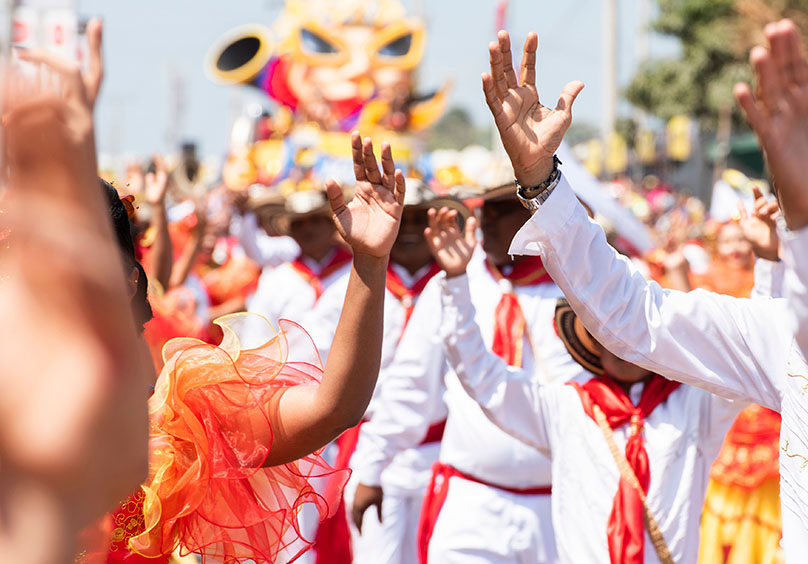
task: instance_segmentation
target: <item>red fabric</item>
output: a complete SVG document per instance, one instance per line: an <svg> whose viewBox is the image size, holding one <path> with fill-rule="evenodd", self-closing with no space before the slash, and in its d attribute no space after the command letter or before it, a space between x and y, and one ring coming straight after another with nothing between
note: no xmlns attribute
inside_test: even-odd
<svg viewBox="0 0 808 564"><path fill-rule="evenodd" d="M273 443L273 425L278 419L278 398L290 386L319 384L322 372L316 347L299 326L284 320L276 331L265 320L245 313L219 319L225 330L226 338L218 348L187 339L176 339L166 344L166 362L150 402L150 476L144 491L144 531L128 541L132 550L147 556L162 557L182 545L184 551L201 553L204 560L233 563L251 561L274 562L285 547L300 546L300 554L310 545L298 530L297 512L303 503L313 503L323 520L338 511L340 488L335 496L328 499L312 485L324 477L338 476L341 487L348 481L349 471L331 468L320 456L320 451L290 463L263 468ZM251 349L242 348L240 336L249 331L252 342L257 343L262 327L267 341Z"/></svg>
<svg viewBox="0 0 808 564"><path fill-rule="evenodd" d="M340 497L339 509L334 515L321 523L318 528L315 538L314 548L315 556L315 564L351 564L352 558L351 537L345 509L344 498ZM358 442L361 427L365 421L362 421L356 426L343 432L336 441L337 447L337 453L334 468L347 468ZM338 481L329 480L326 489L326 497L330 499L338 493L341 487Z"/></svg>
<svg viewBox="0 0 808 564"><path fill-rule="evenodd" d="M351 253L341 247L337 247L333 256L329 262L323 267L319 274L315 272L304 263L301 256L290 263L291 267L315 290L315 301L319 300L323 292L323 286L321 280L332 274L352 259Z"/></svg>
<svg viewBox="0 0 808 564"><path fill-rule="evenodd" d="M506 487L481 480L440 462L436 462L433 466L433 473L426 493L419 520L417 535L418 556L419 564L427 564L428 548L439 514L448 494L450 478L455 477L467 480L518 495L551 495L552 491L550 486L521 489Z"/></svg>
<svg viewBox="0 0 808 564"><path fill-rule="evenodd" d="M579 394L586 414L595 421L593 405L600 406L612 430L629 423L633 426L626 444L625 455L643 490L647 494L650 481L649 461L642 433L645 418L673 392L679 387L679 383L654 375L645 385L638 405L634 406L625 391L613 378L606 376L594 378L582 385L576 382L569 382ZM636 489L621 476L607 525L607 535L611 564L642 564L644 560L644 522L642 501Z"/></svg>
<svg viewBox="0 0 808 564"><path fill-rule="evenodd" d="M504 291L495 311L495 324L492 351L501 358L509 365L522 367L524 339L527 327L527 323L517 297L513 291ZM508 280L513 287L524 286L532 286L553 281L539 257L526 257L516 263L510 273L505 275L493 264L486 262L487 267L492 276L497 280Z"/></svg>
<svg viewBox="0 0 808 564"><path fill-rule="evenodd" d="M138 490L112 514L114 528L111 535L110 551L107 556L106 564L167 564L169 560L168 555L157 558L148 558L130 550L128 543L131 538L143 533L145 527L143 511L143 503L146 496L142 490Z"/></svg>
<svg viewBox="0 0 808 564"><path fill-rule="evenodd" d="M419 445L420 446L428 444L436 443L441 441L444 433L447 421L445 419L441 421L430 426L427 431L426 435Z"/></svg>
<svg viewBox="0 0 808 564"><path fill-rule="evenodd" d="M267 64L266 71L265 81L262 86L269 96L283 105L295 110L297 109L299 103L298 99L289 87L288 78L290 63L286 59L280 58L274 58Z"/></svg>
<svg viewBox="0 0 808 564"><path fill-rule="evenodd" d="M415 301L431 279L441 271L441 268L434 262L430 269L410 287L406 286L390 264L388 267L386 281L387 290L391 292L401 303L405 309L405 328L409 321L414 308Z"/></svg>

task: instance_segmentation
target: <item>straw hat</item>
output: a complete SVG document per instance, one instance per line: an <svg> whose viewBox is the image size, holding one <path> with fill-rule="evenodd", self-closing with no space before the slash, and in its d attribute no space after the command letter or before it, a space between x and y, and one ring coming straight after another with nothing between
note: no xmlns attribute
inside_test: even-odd
<svg viewBox="0 0 808 564"><path fill-rule="evenodd" d="M462 200L472 200L475 206L484 201L506 198L516 199L516 188L514 182L515 177L511 163L507 158L490 159L483 171L476 176L474 185L460 185L450 188L450 194Z"/></svg>
<svg viewBox="0 0 808 564"><path fill-rule="evenodd" d="M461 218L465 219L470 215L470 211L466 205L455 197L449 196L440 196L421 180L413 178L406 178L406 191L404 203L405 207L414 208L422 208L426 210L431 208L438 209L445 207L451 209L456 210Z"/></svg>
<svg viewBox="0 0 808 564"><path fill-rule="evenodd" d="M297 220L317 216L330 217L331 209L327 194L324 190L304 190L292 192L284 197L281 205L267 204L263 209L270 228L275 232L284 235L289 234L291 224Z"/></svg>
<svg viewBox="0 0 808 564"><path fill-rule="evenodd" d="M555 311L555 326L557 334L574 360L587 370L597 375L602 375L604 371L601 361L601 356L596 342L578 318L572 308L565 299L559 299Z"/></svg>

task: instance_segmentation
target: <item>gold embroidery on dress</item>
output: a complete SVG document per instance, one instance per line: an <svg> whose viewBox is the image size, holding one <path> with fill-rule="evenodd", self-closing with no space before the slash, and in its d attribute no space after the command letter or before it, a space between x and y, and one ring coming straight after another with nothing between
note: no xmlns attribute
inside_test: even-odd
<svg viewBox="0 0 808 564"><path fill-rule="evenodd" d="M801 387L803 395L805 395L808 391L808 377L804 376L805 375L797 374L787 373L788 377L793 378L800 378L806 381L806 383L799 387Z"/></svg>
<svg viewBox="0 0 808 564"><path fill-rule="evenodd" d="M789 446L789 442L790 441L786 440L784 445L781 449L786 455L787 457L792 458L798 458L802 460L802 464L800 465L800 469L805 469L808 465L808 458L800 454L796 453L788 453Z"/></svg>

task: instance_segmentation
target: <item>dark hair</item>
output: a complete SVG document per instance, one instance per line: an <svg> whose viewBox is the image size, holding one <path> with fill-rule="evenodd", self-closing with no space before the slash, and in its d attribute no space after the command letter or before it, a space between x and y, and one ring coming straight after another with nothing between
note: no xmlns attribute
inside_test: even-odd
<svg viewBox="0 0 808 564"><path fill-rule="evenodd" d="M113 186L102 179L99 179L107 197L109 214L119 247L126 266L137 268L138 272L138 282L137 291L132 301L132 309L138 328L142 333L143 325L152 319L153 313L148 300L148 280L144 269L137 259L131 223L126 208L117 191Z"/></svg>

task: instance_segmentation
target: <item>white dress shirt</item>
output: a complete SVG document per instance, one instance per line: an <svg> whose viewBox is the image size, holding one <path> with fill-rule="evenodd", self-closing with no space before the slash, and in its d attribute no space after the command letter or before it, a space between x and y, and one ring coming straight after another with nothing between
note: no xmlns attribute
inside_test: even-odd
<svg viewBox="0 0 808 564"><path fill-rule="evenodd" d="M256 292L248 302L248 311L264 316L276 327L279 319L287 319L300 324L310 332L315 328L306 322L317 301L317 295L313 286L287 262L276 268L265 268L261 274ZM334 283L349 273L351 268L351 260L327 276L320 279L324 292ZM305 256L301 261L315 273L320 273L332 258L334 250L319 263Z"/></svg>
<svg viewBox="0 0 808 564"><path fill-rule="evenodd" d="M697 386L729 399L747 399L776 410L782 414L780 468L784 545L787 562L802 562L808 552L808 366L797 345L791 321L794 316L786 299L739 299L698 290L687 293L665 290L639 275L628 260L616 253L607 243L602 228L589 220L564 178L548 199L518 233L510 249L513 255L541 255L546 267L588 330L606 347L621 358L672 379ZM785 243L791 254L808 244L808 228L792 235ZM797 286L788 279L805 280L799 268L788 264L787 285L790 289L793 303L798 303Z"/></svg>
<svg viewBox="0 0 808 564"><path fill-rule="evenodd" d="M387 371L381 395L371 422L375 430L374 458L367 461L359 478L364 483L378 485L381 472L397 453L417 445L423 438L429 425L439 420L445 412L439 399L444 398L449 415L441 446L440 460L465 473L488 482L512 488L530 488L550 485L550 461L533 448L511 437L489 421L475 401L466 394L454 374L446 371L446 360L440 336L440 281L444 276L440 273L427 286L416 305L410 324L414 329L406 332L393 363ZM524 364L528 374L545 382L556 380L565 381L581 371L569 356L554 331L553 318L556 301L562 295L553 283L514 288L529 327L530 338L525 347ZM477 323L484 329L485 346L490 349L494 331L494 313L502 294L502 285L486 270L483 252L479 249L468 268L471 290L477 313Z"/></svg>
<svg viewBox="0 0 808 564"><path fill-rule="evenodd" d="M559 383L544 385L521 370L510 367L486 348L479 328L476 324L466 276L444 281L442 334L450 364L471 396L477 400L491 420L504 430L551 457L553 478L553 523L560 559L566 563L608 562L607 526L620 474L600 428L584 411L579 394L573 387ZM646 418L643 432L651 477L647 500L651 513L655 516L675 562L695 562L698 556L700 519L710 468L728 429L745 403L726 400L695 387L680 386ZM615 439L622 453L627 442L630 424L613 430ZM660 562L646 533L644 556L647 563ZM631 387L629 397L635 405L639 402L644 384L638 383ZM582 369L576 380L583 384L593 376Z"/></svg>
<svg viewBox="0 0 808 564"><path fill-rule="evenodd" d="M239 243L248 257L261 267L276 267L293 260L300 254L300 248L293 238L286 236L269 236L258 224L257 216L253 212L249 212L244 215L234 214L230 226L230 233L239 239Z"/></svg>

